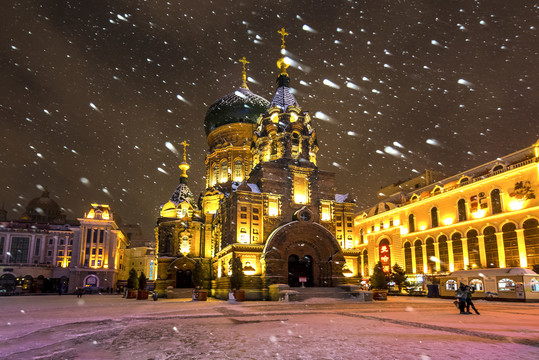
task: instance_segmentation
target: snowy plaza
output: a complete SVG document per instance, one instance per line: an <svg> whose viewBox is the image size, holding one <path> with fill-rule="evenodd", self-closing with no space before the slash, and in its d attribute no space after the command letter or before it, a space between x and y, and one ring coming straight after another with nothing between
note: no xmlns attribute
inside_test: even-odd
<svg viewBox="0 0 539 360"><path fill-rule="evenodd" d="M480 300L474 302L482 315L460 315L450 299L434 299L410 297L390 297L388 301L362 303L350 300L310 299L303 302L248 302L220 301L196 302L189 299L171 299L155 301L128 300L118 295L86 295L80 298L70 295L58 296L1 297L0 358L11 359L361 359L537 359L539 355L539 307L532 303L491 302Z"/></svg>

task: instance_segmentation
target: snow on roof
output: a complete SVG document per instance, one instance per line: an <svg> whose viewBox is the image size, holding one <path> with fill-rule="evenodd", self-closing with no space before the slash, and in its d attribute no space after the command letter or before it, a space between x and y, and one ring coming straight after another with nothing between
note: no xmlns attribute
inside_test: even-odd
<svg viewBox="0 0 539 360"><path fill-rule="evenodd" d="M484 275L486 277L492 277L506 275L538 275L534 271L524 268L494 268L490 269L465 270L456 271L452 272L450 276L465 277L480 276Z"/></svg>
<svg viewBox="0 0 539 360"><path fill-rule="evenodd" d="M344 203L346 200L348 196L348 194L335 194L335 201L338 203Z"/></svg>
<svg viewBox="0 0 539 360"><path fill-rule="evenodd" d="M250 188L253 193L261 193L260 189L259 188L256 184L247 183L247 184Z"/></svg>

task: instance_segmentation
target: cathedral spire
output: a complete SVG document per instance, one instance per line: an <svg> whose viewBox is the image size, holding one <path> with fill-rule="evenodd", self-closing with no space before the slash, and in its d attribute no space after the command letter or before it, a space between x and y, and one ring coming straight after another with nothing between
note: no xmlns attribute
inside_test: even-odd
<svg viewBox="0 0 539 360"><path fill-rule="evenodd" d="M287 72L286 71L289 66L286 59L285 55L286 51L285 40L285 36L286 36L290 35L286 31L284 27L277 31L281 36L281 54L282 56L278 59L277 64L277 66L281 72L280 75L288 76Z"/></svg>
<svg viewBox="0 0 539 360"><path fill-rule="evenodd" d="M179 167L182 172L180 176L180 183L186 183L187 177L188 179L187 170L189 170L190 166L187 162L186 155L186 147L190 145L184 140L184 141L179 144L183 146L183 160L180 164Z"/></svg>
<svg viewBox="0 0 539 360"><path fill-rule="evenodd" d="M290 91L289 86L290 78L287 72L287 68L289 67L289 59L285 55L286 51L285 40L285 36L289 35L283 27L278 32L281 36L281 57L277 61L277 66L280 71L279 77L277 78L277 82L278 86L276 94L275 94L270 107L276 106L280 108L284 111L286 111L288 107L292 105L298 107L299 106L296 100Z"/></svg>
<svg viewBox="0 0 539 360"><path fill-rule="evenodd" d="M248 89L247 82L246 68L246 64L247 64L251 63L244 57L243 58L238 60L240 62L241 62L243 67L242 72L242 83L241 87L247 89Z"/></svg>

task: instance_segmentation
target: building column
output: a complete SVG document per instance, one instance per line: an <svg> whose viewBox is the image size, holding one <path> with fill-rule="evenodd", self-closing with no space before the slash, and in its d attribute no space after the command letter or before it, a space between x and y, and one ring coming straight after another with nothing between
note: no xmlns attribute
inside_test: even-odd
<svg viewBox="0 0 539 360"><path fill-rule="evenodd" d="M360 264L361 268L359 272L363 278L365 276L364 273L364 256L362 252L360 255Z"/></svg>
<svg viewBox="0 0 539 360"><path fill-rule="evenodd" d="M467 238L461 238L462 243L463 253L464 268L466 271L469 267L469 258L467 242Z"/></svg>
<svg viewBox="0 0 539 360"><path fill-rule="evenodd" d="M448 267L450 272L453 272L454 270L454 263L453 244L453 240L447 240L448 250L449 267Z"/></svg>
<svg viewBox="0 0 539 360"><path fill-rule="evenodd" d="M422 244L421 247L422 247L423 269L423 273L428 273L428 265L427 267L428 262L426 248L426 244Z"/></svg>
<svg viewBox="0 0 539 360"><path fill-rule="evenodd" d="M526 250L524 233L524 229L517 229L515 231L517 235L517 242L519 254L520 262L520 267L525 268L528 266L527 261L527 254Z"/></svg>
<svg viewBox="0 0 539 360"><path fill-rule="evenodd" d="M505 256L503 240L503 233L499 232L501 233L495 233L494 235L496 236L498 251L499 264L500 268L504 268L506 267Z"/></svg>
<svg viewBox="0 0 539 360"><path fill-rule="evenodd" d="M33 257L35 252L36 240L36 235L34 234L33 233L30 237L29 250L26 263L31 264L33 264Z"/></svg>
<svg viewBox="0 0 539 360"><path fill-rule="evenodd" d="M439 272L441 270L440 259L439 244L437 240L436 242L434 242L435 251L435 255L438 261L436 263L436 271Z"/></svg>
<svg viewBox="0 0 539 360"><path fill-rule="evenodd" d="M480 264L481 268L485 268L487 267L486 258L486 254L484 240L484 235L477 235L479 248L480 256Z"/></svg>
<svg viewBox="0 0 539 360"><path fill-rule="evenodd" d="M4 255L3 262L4 264L8 264L10 261L10 257L8 257L8 251L10 254L11 242L11 236L10 234L6 234L4 244Z"/></svg>
<svg viewBox="0 0 539 360"><path fill-rule="evenodd" d="M413 273L416 274L417 272L416 260L415 251L415 246L411 246L411 250L412 266Z"/></svg>

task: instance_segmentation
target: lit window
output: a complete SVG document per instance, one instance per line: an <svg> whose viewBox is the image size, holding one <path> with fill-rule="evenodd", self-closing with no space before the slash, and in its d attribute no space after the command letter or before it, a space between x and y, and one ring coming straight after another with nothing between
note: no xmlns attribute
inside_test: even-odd
<svg viewBox="0 0 539 360"><path fill-rule="evenodd" d="M483 282L481 279L472 279L470 282L470 286L475 288L476 291L484 291L484 287Z"/></svg>
<svg viewBox="0 0 539 360"><path fill-rule="evenodd" d="M234 181L239 182L240 182L243 180L243 176L242 161L240 160L236 160L234 164Z"/></svg>
<svg viewBox="0 0 539 360"><path fill-rule="evenodd" d="M221 183L227 182L228 178L228 166L227 161L223 161L221 164L220 181Z"/></svg>
<svg viewBox="0 0 539 360"><path fill-rule="evenodd" d="M533 292L539 292L539 280L538 280L535 278L534 278L530 280L531 290Z"/></svg>
<svg viewBox="0 0 539 360"><path fill-rule="evenodd" d="M300 174L295 174L294 177L294 202L297 204L307 204L308 202L308 184L306 175Z"/></svg>
<svg viewBox="0 0 539 360"><path fill-rule="evenodd" d="M279 207L278 198L273 197L269 197L271 198L268 198L268 215L271 216L278 216L279 214Z"/></svg>
<svg viewBox="0 0 539 360"><path fill-rule="evenodd" d="M447 280L445 284L446 290L452 291L456 291L457 289L457 282L454 280Z"/></svg>
<svg viewBox="0 0 539 360"><path fill-rule="evenodd" d="M515 284L513 280L506 278L502 279L498 282L498 290L501 291L509 292L510 291L515 291Z"/></svg>

